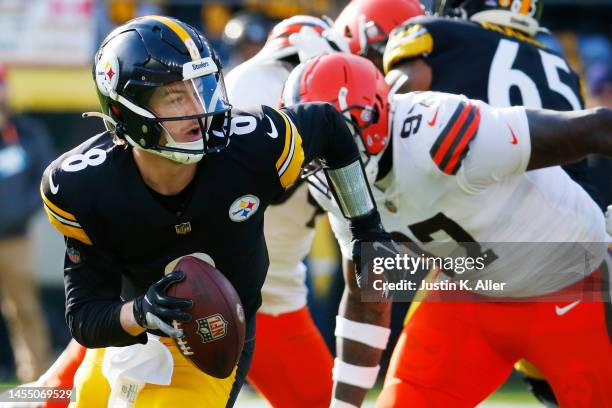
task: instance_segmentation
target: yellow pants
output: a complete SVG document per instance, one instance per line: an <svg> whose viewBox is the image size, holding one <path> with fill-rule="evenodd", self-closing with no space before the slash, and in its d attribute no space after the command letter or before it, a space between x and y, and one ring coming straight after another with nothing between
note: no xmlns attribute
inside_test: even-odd
<svg viewBox="0 0 612 408"><path fill-rule="evenodd" d="M225 407L230 395L236 373L236 368L229 377L224 379L218 379L207 375L196 368L182 355L170 340L161 339L171 352L174 362L174 369L170 385L164 386L146 384L136 399L134 407L159 408L173 407L206 408ZM83 362L75 375L74 384L76 391L76 401L70 404L69 408L106 408L110 394L110 386L102 371L102 365L105 349L89 349Z"/></svg>

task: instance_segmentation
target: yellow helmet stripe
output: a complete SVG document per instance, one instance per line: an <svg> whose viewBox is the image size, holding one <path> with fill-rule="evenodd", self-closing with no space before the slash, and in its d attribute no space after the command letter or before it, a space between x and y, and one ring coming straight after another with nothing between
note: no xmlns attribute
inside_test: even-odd
<svg viewBox="0 0 612 408"><path fill-rule="evenodd" d="M201 56L197 47L194 41L187 31L179 24L175 21L167 17L161 16L157 16L153 15L147 17L158 21L170 28L183 42L188 50L193 61L201 59Z"/></svg>

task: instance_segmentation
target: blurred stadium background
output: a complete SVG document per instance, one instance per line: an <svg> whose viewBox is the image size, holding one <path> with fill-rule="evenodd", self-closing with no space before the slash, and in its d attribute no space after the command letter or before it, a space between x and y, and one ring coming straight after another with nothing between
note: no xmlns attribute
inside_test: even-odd
<svg viewBox="0 0 612 408"><path fill-rule="evenodd" d="M265 40L269 29L279 20L296 14L327 15L334 18L348 1L334 0L157 0L0 0L0 63L7 67L3 73L0 68L0 81L5 81L9 94L9 107L12 112L39 122L49 130L53 151L59 152L77 144L101 130L100 121L81 119L81 112L97 109L97 101L91 76L92 57L100 42L113 27L139 15L163 14L179 18L203 30L221 56L226 71L257 52ZM566 56L573 68L583 76L585 94L590 105L612 105L612 0L545 0L543 25L551 30L553 35L544 35L540 40ZM69 341L69 335L64 319L62 274L63 242L47 222L41 210L28 221L27 230L33 246L37 285L48 330L51 349L47 360L39 363L45 366L55 358ZM310 307L316 322L329 345L333 350L333 323L342 287L337 251L325 220L318 227L317 236L309 262ZM536 403L517 377L511 376L506 384L487 401L487 406L523 406ZM17 375L11 344L5 323L0 315L0 383L16 384L30 379ZM262 406L263 401L246 390L239 401L238 406ZM395 337L402 322L406 307L399 304L394 312ZM0 188L0 202L14 200L10 191ZM0 257L23 256L5 251L0 251ZM603 179L609 195L612 188L608 176ZM0 231L0 248L8 231ZM0 184L2 179L3 158L0 154ZM431 0L422 0L425 7L431 7Z"/></svg>

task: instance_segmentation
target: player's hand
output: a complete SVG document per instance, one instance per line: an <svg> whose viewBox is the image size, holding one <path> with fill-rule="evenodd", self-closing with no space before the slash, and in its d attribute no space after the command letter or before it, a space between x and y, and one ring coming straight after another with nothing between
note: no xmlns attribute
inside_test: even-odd
<svg viewBox="0 0 612 408"><path fill-rule="evenodd" d="M156 283L150 286L146 294L135 299L133 305L133 311L136 322L142 327L148 330L156 331L160 331L165 335L172 337L178 337L182 336L182 331L173 327L168 323L174 320L181 321L187 321L191 319L191 315L184 310L192 307L192 301L188 299L174 297L166 295L166 291L169 286L182 280L186 277L182 271L175 271L166 275Z"/></svg>
<svg viewBox="0 0 612 408"><path fill-rule="evenodd" d="M290 43L297 48L300 62L304 62L314 57L328 53L333 52L334 50L326 39L320 35L311 27L306 26L301 29L299 33L290 34L289 39Z"/></svg>
<svg viewBox="0 0 612 408"><path fill-rule="evenodd" d="M353 234L352 249L353 262L355 266L357 284L359 288L364 289L368 278L368 268L374 258L382 258L395 257L399 252L389 233L385 231L381 223L378 213L366 216L363 219L351 221L351 230ZM387 281L393 281L396 279L385 271L385 277ZM388 298L390 293L386 289L383 293L383 297Z"/></svg>

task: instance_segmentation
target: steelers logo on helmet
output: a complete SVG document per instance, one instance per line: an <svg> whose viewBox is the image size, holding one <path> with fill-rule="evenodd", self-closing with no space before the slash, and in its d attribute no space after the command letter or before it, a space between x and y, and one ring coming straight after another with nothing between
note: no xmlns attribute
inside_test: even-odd
<svg viewBox="0 0 612 408"><path fill-rule="evenodd" d="M112 51L108 50L108 51L103 52L95 68L95 73L96 83L99 90L103 95L108 96L116 89L119 78L119 63L116 55Z"/></svg>

